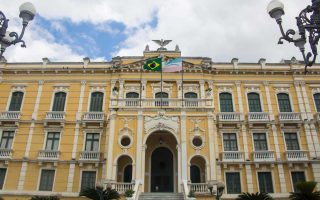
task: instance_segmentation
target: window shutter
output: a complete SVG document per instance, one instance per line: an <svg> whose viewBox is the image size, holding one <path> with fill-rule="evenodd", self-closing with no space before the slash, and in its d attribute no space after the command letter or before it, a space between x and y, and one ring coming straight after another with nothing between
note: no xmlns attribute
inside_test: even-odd
<svg viewBox="0 0 320 200"><path fill-rule="evenodd" d="M41 175L39 189L41 191L52 191L53 184L55 171L53 170L42 170Z"/></svg>
<svg viewBox="0 0 320 200"><path fill-rule="evenodd" d="M290 102L289 95L284 93L279 93L278 95L277 93L279 108L280 112L292 112L292 110Z"/></svg>
<svg viewBox="0 0 320 200"><path fill-rule="evenodd" d="M66 93L62 92L59 92L55 93L53 106L52 111L64 111L66 97Z"/></svg>
<svg viewBox="0 0 320 200"><path fill-rule="evenodd" d="M223 112L233 112L233 108L232 95L229 93L220 93L219 97L220 103L220 111Z"/></svg>
<svg viewBox="0 0 320 200"><path fill-rule="evenodd" d="M104 94L100 92L95 92L91 94L90 111L91 112L102 112L103 100L103 96Z"/></svg>
<svg viewBox="0 0 320 200"><path fill-rule="evenodd" d="M9 111L20 111L21 107L22 101L24 94L23 92L13 92L12 95L10 104L9 109Z"/></svg>
<svg viewBox="0 0 320 200"><path fill-rule="evenodd" d="M256 93L248 93L248 100L249 108L249 112L262 112L260 99L260 95Z"/></svg>

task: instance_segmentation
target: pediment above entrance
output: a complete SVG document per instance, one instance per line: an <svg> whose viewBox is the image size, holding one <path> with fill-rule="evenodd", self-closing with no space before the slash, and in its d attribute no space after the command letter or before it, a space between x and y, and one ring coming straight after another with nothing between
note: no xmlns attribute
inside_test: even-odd
<svg viewBox="0 0 320 200"><path fill-rule="evenodd" d="M179 130L179 117L173 116L166 116L160 113L161 114L152 117L148 116L145 117L144 130L145 128L145 134L148 134L157 131L168 131L172 133L177 134Z"/></svg>

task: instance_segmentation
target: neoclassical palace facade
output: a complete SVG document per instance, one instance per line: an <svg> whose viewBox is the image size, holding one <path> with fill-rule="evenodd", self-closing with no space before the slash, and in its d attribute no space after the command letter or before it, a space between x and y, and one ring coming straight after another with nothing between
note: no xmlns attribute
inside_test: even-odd
<svg viewBox="0 0 320 200"><path fill-rule="evenodd" d="M183 57L183 72L166 73L146 71L142 68L147 58L162 56L173 58L182 57L179 49L172 51L163 49L151 51L147 47L142 56L115 57L109 62L91 62L89 58L84 58L82 62L52 62L46 58L40 63L0 63L0 195L8 199L24 199L28 196L37 195L57 194L66 199L78 198L81 188L110 184L121 193L130 188L136 191L136 200L142 192L169 192L186 194L191 190L195 192L197 199L211 199L207 183L213 183L213 194L219 181L225 184L222 199L232 199L242 192L268 192L278 199L287 198L290 192L295 190L295 184L299 181L320 180L320 65L313 66L305 76L304 66L293 58L279 63L267 63L265 59L261 59L256 63L241 63L235 57L231 62L217 63L206 57Z"/></svg>

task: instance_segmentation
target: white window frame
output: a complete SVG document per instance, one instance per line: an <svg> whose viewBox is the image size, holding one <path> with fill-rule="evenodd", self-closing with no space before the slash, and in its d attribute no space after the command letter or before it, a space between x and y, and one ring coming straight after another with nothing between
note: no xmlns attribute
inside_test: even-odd
<svg viewBox="0 0 320 200"><path fill-rule="evenodd" d="M16 136L18 133L18 129L16 128L11 128L7 127L9 128L0 128L0 143L2 139L2 135L4 131L13 131L14 133L14 135L11 148L9 149L13 150L14 148L14 147Z"/></svg>
<svg viewBox="0 0 320 200"><path fill-rule="evenodd" d="M12 98L12 94L15 92L23 92L23 98L21 104L20 110L17 112L22 112L25 99L26 91L26 85L13 85L9 94L9 97L7 101L6 111L9 111L9 109L11 102Z"/></svg>
<svg viewBox="0 0 320 200"><path fill-rule="evenodd" d="M282 136L285 144L285 151L289 151L287 149L287 145L285 137L285 133L295 133L297 134L299 149L298 151L303 151L301 144L300 133L300 131L296 129L281 129Z"/></svg>
<svg viewBox="0 0 320 200"><path fill-rule="evenodd" d="M259 134L264 134L266 135L267 149L266 151L270 151L270 147L269 136L268 131L260 130L250 130L251 134L252 145L253 147L253 152L257 152L255 149L254 136L253 138L254 134L258 133Z"/></svg>
<svg viewBox="0 0 320 200"><path fill-rule="evenodd" d="M257 187L259 192L261 191L260 188L258 173L261 172L270 172L271 174L272 183L273 185L272 184L273 188L273 193L268 193L270 194L274 194L276 193L275 188L276 190L275 185L274 174L273 170L268 170L263 169L259 170L256 170L256 179Z"/></svg>
<svg viewBox="0 0 320 200"><path fill-rule="evenodd" d="M225 152L242 152L240 146L240 144L239 137L240 139L239 134L240 134L238 130L234 131L230 130L231 131L221 131L220 134L221 132L222 146L222 151ZM225 151L224 148L224 140L223 135L226 134L236 134L237 144L238 150L236 151Z"/></svg>
<svg viewBox="0 0 320 200"><path fill-rule="evenodd" d="M103 93L103 98L102 111L100 112L104 112L105 110L105 102L106 96L105 87L93 86L91 86L90 89L87 108L87 112L90 112L90 108L91 100L92 93L96 92L100 92Z"/></svg>
<svg viewBox="0 0 320 200"><path fill-rule="evenodd" d="M99 134L99 141L98 152L100 152L101 146L101 139L103 131L104 130L98 129L88 129L84 130L84 137L83 142L84 140L82 150L85 151L86 142L87 134L90 133L95 133Z"/></svg>
<svg viewBox="0 0 320 200"><path fill-rule="evenodd" d="M235 194L230 194L226 191L228 191L227 189L227 185L226 174L229 173L239 173L240 175L240 181L241 191L243 191L243 188L242 183L243 177L242 170L235 170L229 169L231 170L225 170L224 173L224 179L226 184L225 185L225 191L224 193L229 195L233 195ZM238 193L241 194L241 193L242 192Z"/></svg>
<svg viewBox="0 0 320 200"><path fill-rule="evenodd" d="M307 170L303 169L305 170L299 169L291 169L290 171L289 169L289 174L290 178L291 188L292 192L294 192L294 189L292 177L292 172L304 172L306 182L307 180L308 182Z"/></svg>
<svg viewBox="0 0 320 200"><path fill-rule="evenodd" d="M39 170L38 178L37 191L42 192L53 192L55 188L55 187L57 172L58 171L57 168L49 167L40 167ZM55 171L54 176L53 182L52 189L51 191L41 191L39 187L40 187L40 183L41 179L42 170L53 170Z"/></svg>
<svg viewBox="0 0 320 200"><path fill-rule="evenodd" d="M93 171L96 172L96 176L95 187L98 179L98 170L96 169L80 169L80 177L79 182L78 191L81 192L81 187L82 179L82 175L84 171L93 172Z"/></svg>
<svg viewBox="0 0 320 200"><path fill-rule="evenodd" d="M45 135L43 145L42 150L46 150L46 145L47 141L48 133L57 132L61 133L60 134L58 147L57 151L60 151L60 147L63 134L63 129L56 129L52 128L54 129L45 129L44 131Z"/></svg>
<svg viewBox="0 0 320 200"><path fill-rule="evenodd" d="M59 92L64 92L66 95L66 99L64 107L64 111L65 113L67 109L68 101L69 91L68 86L54 86L54 90L52 95L50 107L50 110L52 113L54 100L55 98L55 94Z"/></svg>
<svg viewBox="0 0 320 200"><path fill-rule="evenodd" d="M293 114L295 111L295 110L292 99L290 92L290 88L279 88L281 89L276 89L275 95L275 99L277 100L276 104L277 103L278 112L281 113L280 110L280 108L278 98L278 94L283 93L287 94L289 97L290 104L292 112Z"/></svg>
<svg viewBox="0 0 320 200"><path fill-rule="evenodd" d="M250 87L246 86L247 87L246 90L246 96L247 110L249 114L250 112L249 105L249 101L248 94L251 93L255 93L259 95L261 110L261 112L265 112L263 99L262 97L262 93L259 88L258 86L258 88L254 87Z"/></svg>

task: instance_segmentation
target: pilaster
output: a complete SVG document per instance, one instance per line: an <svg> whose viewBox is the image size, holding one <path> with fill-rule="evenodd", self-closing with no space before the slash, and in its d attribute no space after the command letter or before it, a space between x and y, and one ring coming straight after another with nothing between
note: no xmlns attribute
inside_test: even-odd
<svg viewBox="0 0 320 200"><path fill-rule="evenodd" d="M246 173L247 185L247 189L249 193L252 193L253 191L253 180L251 166L249 165L245 165Z"/></svg>
<svg viewBox="0 0 320 200"><path fill-rule="evenodd" d="M143 133L143 113L142 111L138 111L137 122L137 147L142 147L143 137L142 139ZM136 179L142 179L144 178L140 175L142 174L141 167L144 163L142 163L141 150L140 148L136 148Z"/></svg>
<svg viewBox="0 0 320 200"><path fill-rule="evenodd" d="M209 157L210 155L209 163L210 161L209 169L210 175L211 175L209 180L215 180L217 179L216 172L216 157L215 142L216 142L214 138L214 121L213 114L212 112L208 112L208 129L209 147ZM216 144L216 146L218 146L217 142ZM207 178L209 177L208 175Z"/></svg>
<svg viewBox="0 0 320 200"><path fill-rule="evenodd" d="M112 180L112 176L113 162L113 146L114 142L115 124L116 113L113 109L110 113L110 118L109 116L110 122L110 127L108 137L108 149L107 166L107 173L106 178L108 181Z"/></svg>
<svg viewBox="0 0 320 200"><path fill-rule="evenodd" d="M301 115L303 122L306 118L307 120L307 117L305 109L303 102L303 99L301 95L301 91L300 89L299 82L295 82L294 85L295 85L295 89L297 94L299 109L300 109Z"/></svg>
<svg viewBox="0 0 320 200"><path fill-rule="evenodd" d="M314 145L311 133L309 124L304 124L304 128L306 136L308 149L310 157L312 158L316 158L316 154Z"/></svg>
<svg viewBox="0 0 320 200"><path fill-rule="evenodd" d="M200 95L201 99L205 99L205 95L204 82L205 84L204 80L200 80L199 82L200 86Z"/></svg>
<svg viewBox="0 0 320 200"><path fill-rule="evenodd" d="M124 97L124 85L125 81L121 79L119 81L119 99L123 99Z"/></svg>
<svg viewBox="0 0 320 200"><path fill-rule="evenodd" d="M267 101L269 115L270 121L274 121L275 119L274 120L274 115L272 114L273 112L271 100L269 85L269 82L264 82L265 89Z"/></svg>
<svg viewBox="0 0 320 200"><path fill-rule="evenodd" d="M186 113L185 111L181 111L181 146L181 161L182 161L181 165L182 181L184 180L188 180L187 170L188 166L187 161L187 155L186 138L186 125L187 127L186 120L187 120Z"/></svg>
<svg viewBox="0 0 320 200"><path fill-rule="evenodd" d="M308 96L307 95L305 84L305 82L301 81L303 82L300 82L302 93L305 107L308 119L309 120L313 120L313 116L311 110Z"/></svg>

